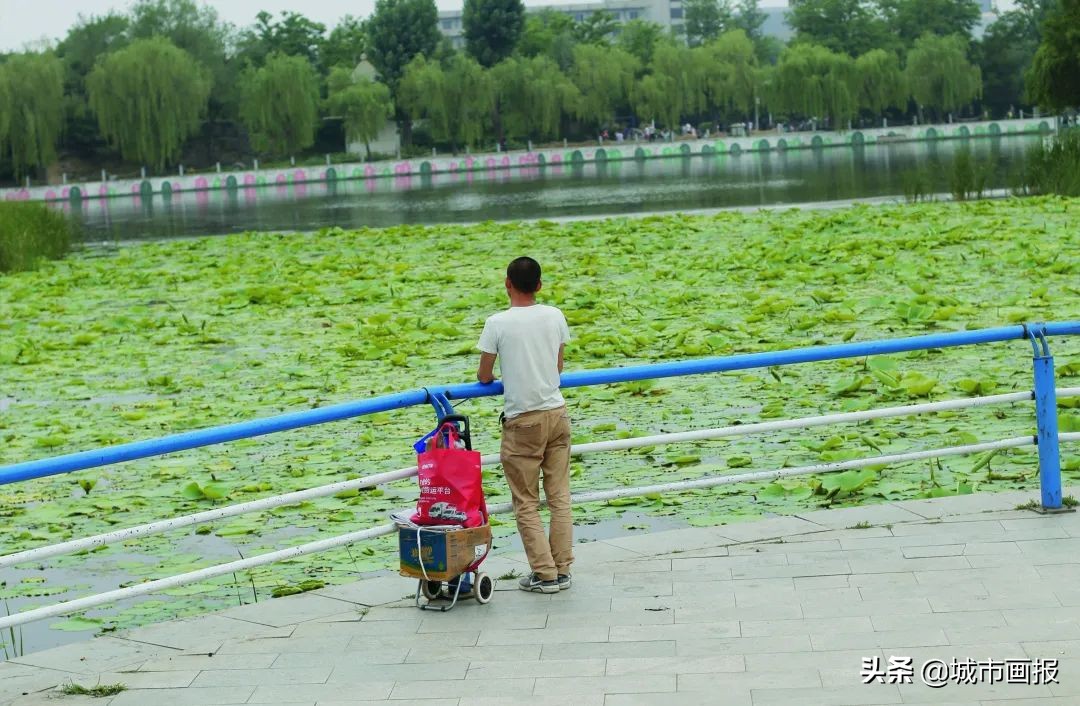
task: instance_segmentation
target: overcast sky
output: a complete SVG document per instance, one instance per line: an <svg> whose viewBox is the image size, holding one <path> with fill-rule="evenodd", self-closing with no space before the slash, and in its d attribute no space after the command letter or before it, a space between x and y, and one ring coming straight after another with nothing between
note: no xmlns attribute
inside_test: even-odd
<svg viewBox="0 0 1080 706"><path fill-rule="evenodd" d="M127 0L0 0L0 51L20 50L29 42L37 42L42 39L57 40L63 37L81 14L89 16L107 14L110 10L125 11L132 3ZM266 10L276 15L283 10L300 11L308 17L332 28L343 15L350 14L362 18L368 16L374 8L375 0L273 0L211 0L204 3L215 7L222 19L238 26L250 26L259 10ZM463 5L462 0L435 0L440 10L458 9ZM543 5L567 2L571 0L525 0L527 5ZM761 6L777 6L787 4L782 0L761 0Z"/></svg>

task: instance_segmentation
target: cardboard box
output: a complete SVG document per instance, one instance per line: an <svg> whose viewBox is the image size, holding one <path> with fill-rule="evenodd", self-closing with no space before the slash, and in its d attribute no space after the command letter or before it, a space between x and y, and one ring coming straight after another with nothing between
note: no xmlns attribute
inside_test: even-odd
<svg viewBox="0 0 1080 706"><path fill-rule="evenodd" d="M420 579L425 578L418 557L423 556L423 567L429 580L445 581L460 575L471 565L487 553L491 542L491 532L489 524L474 528L465 528L448 531L433 531L420 528L420 547L417 546L417 529L399 527L400 575Z"/></svg>

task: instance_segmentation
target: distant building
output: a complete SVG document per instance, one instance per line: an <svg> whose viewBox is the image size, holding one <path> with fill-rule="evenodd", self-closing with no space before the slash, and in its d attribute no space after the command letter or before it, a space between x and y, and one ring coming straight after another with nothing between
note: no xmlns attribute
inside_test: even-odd
<svg viewBox="0 0 1080 706"><path fill-rule="evenodd" d="M538 6L526 6L526 12L530 14L551 11L567 14L576 21L582 21L597 11L610 12L620 24L637 19L653 22L672 29L677 33L683 33L684 23L682 0L602 0L597 2L574 3ZM462 10L439 11L439 28L442 34L450 39L455 48L464 48ZM761 7L767 17L762 29L765 34L787 40L793 35L785 19L786 7ZM979 0L986 3L990 0Z"/></svg>

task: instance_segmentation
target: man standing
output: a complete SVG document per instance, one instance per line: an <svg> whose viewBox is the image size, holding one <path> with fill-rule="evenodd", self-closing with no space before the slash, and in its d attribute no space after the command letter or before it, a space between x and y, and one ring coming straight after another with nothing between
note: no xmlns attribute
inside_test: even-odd
<svg viewBox="0 0 1080 706"><path fill-rule="evenodd" d="M573 520L570 499L569 472L570 428L565 402L559 389L564 347L571 338L565 318L558 308L536 303L536 294L542 287L540 264L530 257L519 257L508 265L505 285L511 308L488 317L478 344L481 354L477 377L482 384L494 381L494 364L498 357L505 394L500 457L511 494L518 529L532 572L518 583L522 590L553 594L571 587L572 539ZM539 513L539 488L541 477L550 513L550 534L546 537Z"/></svg>

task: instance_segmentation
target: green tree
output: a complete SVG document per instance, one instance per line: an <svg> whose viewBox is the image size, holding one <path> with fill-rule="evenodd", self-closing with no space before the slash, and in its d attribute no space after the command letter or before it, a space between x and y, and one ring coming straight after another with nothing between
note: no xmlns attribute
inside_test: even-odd
<svg viewBox="0 0 1080 706"><path fill-rule="evenodd" d="M216 11L208 5L198 5L192 0L138 0L133 6L130 13L129 35L132 40L159 37L167 38L172 44L188 53L193 59L213 74L214 90L219 91L227 87L222 84L229 78L225 66L226 48L231 38L231 28L220 20Z"/></svg>
<svg viewBox="0 0 1080 706"><path fill-rule="evenodd" d="M758 0L739 0L736 10L732 19L731 27L744 31L751 40L756 44L763 38L762 27L767 19L767 14L760 9Z"/></svg>
<svg viewBox="0 0 1080 706"><path fill-rule="evenodd" d="M906 82L897 54L880 49L874 49L856 58L855 69L859 82L858 103L859 107L880 116L889 108L904 109L907 105L909 95L906 89Z"/></svg>
<svg viewBox="0 0 1080 706"><path fill-rule="evenodd" d="M760 73L754 43L742 29L736 29L725 33L702 48L703 63L706 68L705 88L711 107L724 112L735 112L748 117L753 114L756 100L760 95Z"/></svg>
<svg viewBox="0 0 1080 706"><path fill-rule="evenodd" d="M377 0L374 12L367 22L367 57L378 73L379 79L389 87L397 108L396 116L400 126L402 142L407 145L411 143L411 132L412 120L397 91L406 66L417 56L432 57L440 43L441 36L437 26L438 13L434 0Z"/></svg>
<svg viewBox="0 0 1080 706"><path fill-rule="evenodd" d="M904 47L911 47L920 36L927 33L943 36L958 34L970 39L973 28L978 24L981 13L978 3L974 0L876 0L889 32L898 38Z"/></svg>
<svg viewBox="0 0 1080 706"><path fill-rule="evenodd" d="M686 39L691 46L696 46L714 39L732 25L734 20L732 10L728 0L684 0L683 5Z"/></svg>
<svg viewBox="0 0 1080 706"><path fill-rule="evenodd" d="M656 23L640 19L634 19L622 25L616 41L616 46L632 55L644 66L651 64L654 51L657 45L667 40L668 35L664 27Z"/></svg>
<svg viewBox="0 0 1080 706"><path fill-rule="evenodd" d="M818 44L836 52L845 53L853 57L875 48L891 48L897 40L891 37L885 24L869 0L798 0L787 14L788 23L795 32L795 41L802 43Z"/></svg>
<svg viewBox="0 0 1080 706"><path fill-rule="evenodd" d="M582 43L574 48L574 64L569 77L582 95L574 111L579 118L596 127L602 127L611 121L617 108L628 103L638 64L634 57L621 49Z"/></svg>
<svg viewBox="0 0 1080 706"><path fill-rule="evenodd" d="M23 53L10 56L0 64L0 98L6 97L0 104L0 139L0 154L6 154L10 160L15 176L19 177L31 169L47 166L56 160L56 147L63 126L64 108L63 64L52 52L44 53Z"/></svg>
<svg viewBox="0 0 1080 706"><path fill-rule="evenodd" d="M939 120L946 113L959 110L981 96L981 71L967 59L967 40L959 35L945 37L927 34L918 39L907 56L906 78L912 96L920 107L930 109Z"/></svg>
<svg viewBox="0 0 1080 706"><path fill-rule="evenodd" d="M208 72L183 51L163 37L135 41L127 47L102 58L87 79L90 106L96 115L101 131L124 159L141 163L160 170L178 160L184 141L198 131L211 88Z"/></svg>
<svg viewBox="0 0 1080 706"><path fill-rule="evenodd" d="M235 116L238 102L237 88L238 62L227 61L227 48L233 43L233 28L220 20L216 10L205 4L201 5L192 0L137 0L130 11L129 36L131 40L164 37L191 56L192 60L207 70L211 78L211 88L207 111L209 121L213 123Z"/></svg>
<svg viewBox="0 0 1080 706"><path fill-rule="evenodd" d="M804 44L796 44L784 51L776 67L772 82L771 104L775 111L794 117L818 119L827 118L835 130L845 128L849 120L855 116L858 106L857 98L859 89L854 60L846 54L835 52L823 46Z"/></svg>
<svg viewBox="0 0 1080 706"><path fill-rule="evenodd" d="M519 42L518 52L525 57L547 56L555 61L565 73L573 64L573 48L577 42L574 32L575 24L573 19L567 14L553 10L547 9L536 13L527 15L522 36Z"/></svg>
<svg viewBox="0 0 1080 706"><path fill-rule="evenodd" d="M437 26L438 14L434 0L377 0L374 12L368 21L368 58L378 73L381 80L388 85L395 94L406 67L417 55L432 56L441 39Z"/></svg>
<svg viewBox="0 0 1080 706"><path fill-rule="evenodd" d="M354 70L343 66L338 66L332 70L328 78L328 98L326 102L327 108L331 113L341 117L348 142L363 142L369 160L371 156L369 144L385 126L388 119L393 116L393 105L388 87L365 77L353 77Z"/></svg>
<svg viewBox="0 0 1080 706"><path fill-rule="evenodd" d="M517 139L530 139L538 141L557 137L563 116L572 110L580 98L578 90L560 70L553 60L545 56L530 57L513 57L493 67L491 72L495 94L503 110L502 115L506 134Z"/></svg>
<svg viewBox="0 0 1080 706"><path fill-rule="evenodd" d="M412 114L426 118L436 139L450 144L452 151L456 152L459 146L469 146L479 141L484 136L486 120L492 108L493 94L490 76L474 59L457 53L443 66L419 56L407 66L401 82L399 99Z"/></svg>
<svg viewBox="0 0 1080 706"><path fill-rule="evenodd" d="M283 155L291 155L313 144L318 123L319 79L310 62L303 57L271 54L261 68L249 67L242 77L240 116L249 133L255 151Z"/></svg>
<svg viewBox="0 0 1080 706"><path fill-rule="evenodd" d="M521 0L465 0L463 14L463 29L468 53L482 66L490 68L508 57L515 49L521 37L524 27L525 8Z"/></svg>
<svg viewBox="0 0 1080 706"><path fill-rule="evenodd" d="M612 36L618 28L617 18L611 13L605 10L597 10L583 20L574 24L574 35L577 41L583 43L602 45L608 45Z"/></svg>
<svg viewBox="0 0 1080 706"><path fill-rule="evenodd" d="M367 40L367 31L364 22L350 15L345 15L330 33L322 47L322 63L325 68L330 69L337 66L345 66L352 69L358 65L365 53Z"/></svg>
<svg viewBox="0 0 1080 706"><path fill-rule="evenodd" d="M1053 110L1059 110L1068 107L1080 106L1080 0L1061 0L1057 10L1047 16L1042 26L1042 39L1033 59L1032 65L1026 76L1028 94L1033 101Z"/></svg>
<svg viewBox="0 0 1080 706"><path fill-rule="evenodd" d="M111 13L103 16L80 17L57 47L57 54L64 63L65 75L65 123L62 139L65 149L89 157L95 150L101 139L97 121L88 105L86 79L99 57L122 48L128 44L128 34L129 22L126 16Z"/></svg>
<svg viewBox="0 0 1080 706"><path fill-rule="evenodd" d="M256 16L255 25L244 32L240 40L239 56L245 65L258 67L263 66L269 56L276 53L291 56L301 56L315 66L322 67L321 49L325 39L326 27L321 23L315 22L300 13L292 11L281 11L279 19L275 19L271 13L261 10Z"/></svg>
<svg viewBox="0 0 1080 706"><path fill-rule="evenodd" d="M1038 38L1021 12L1011 11L1003 14L987 28L979 47L979 64L983 79L983 104L996 115L1005 115L1009 110L1028 105L1025 95L1025 74L1031 65L1038 46Z"/></svg>

